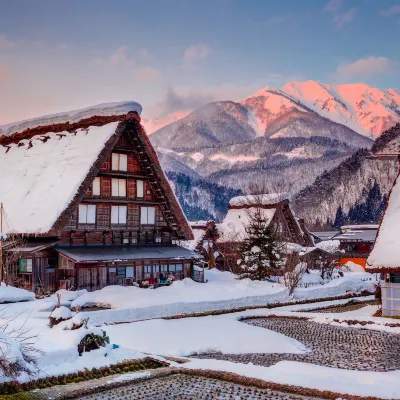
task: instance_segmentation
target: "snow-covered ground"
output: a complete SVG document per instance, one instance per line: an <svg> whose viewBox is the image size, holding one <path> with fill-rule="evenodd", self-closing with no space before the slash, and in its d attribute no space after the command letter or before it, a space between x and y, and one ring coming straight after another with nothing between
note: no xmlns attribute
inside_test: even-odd
<svg viewBox="0 0 400 400"><path fill-rule="evenodd" d="M26 301L31 301L35 299L35 297L34 293L18 288L12 286L8 286L4 283L1 283L0 288L0 303L10 303Z"/></svg>
<svg viewBox="0 0 400 400"><path fill-rule="evenodd" d="M289 295L289 291L284 285L265 281L237 280L234 275L229 272L222 272L214 269L205 273L209 283L197 283L190 279L174 282L172 286L151 290L130 287L110 286L98 291L84 294L72 301L72 306L88 307L92 306L107 307L112 309L82 314L90 317L92 323L97 324L132 321L176 315L203 312L249 306L258 306L273 303L319 298L343 295L350 291L356 293L366 289L374 292L373 275L365 273L350 273L341 278L335 279L324 285L313 285L312 287L295 289L293 299Z"/></svg>
<svg viewBox="0 0 400 400"><path fill-rule="evenodd" d="M299 354L309 351L302 343L273 331L240 322L242 318L251 316L284 315L300 316L304 315L322 323L333 323L334 318L355 319L358 314L362 318L379 322L382 330L382 320L368 316L375 311L368 306L349 314L320 314L303 311L312 308L311 304L284 306L272 309L258 309L215 316L167 320L157 319L137 321L146 318L159 318L160 316L271 303L299 299L309 299L341 295L349 291L373 290L372 275L361 273L349 273L324 285L316 285L309 288L296 289L294 298L289 298L287 289L278 283L235 280L232 274L214 270L207 273L209 282L205 284L197 283L187 280L176 282L169 287L155 290L133 288L111 287L93 293L61 291L61 305L68 307L79 305L100 305L114 307L108 310L80 312L80 318L89 317L89 332L83 328L73 331L69 330L71 320L62 322L51 329L48 325L48 319L57 301L56 297L33 301L8 304L0 315L3 320L18 315L10 323L11 328L23 325L30 333L39 335L36 346L46 353L39 360L39 377L70 373L87 368L106 366L123 360L144 357L149 354L155 357L170 356L186 357L201 353L217 352L234 354L251 353L286 353ZM347 371L294 362L280 362L270 368L224 361L191 359L183 368L199 368L229 371L270 381L353 394L375 393L381 397L400 397L391 381L400 377L400 372L383 373ZM77 346L84 334L93 331L105 330L112 343L120 346L114 350L111 346L78 356ZM344 304L349 300L337 300L314 304L316 308ZM107 325L116 320L128 323ZM21 380L28 379L22 375Z"/></svg>

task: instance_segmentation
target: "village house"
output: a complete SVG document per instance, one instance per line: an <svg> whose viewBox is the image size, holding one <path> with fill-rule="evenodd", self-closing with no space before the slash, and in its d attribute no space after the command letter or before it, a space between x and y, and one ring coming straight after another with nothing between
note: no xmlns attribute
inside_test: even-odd
<svg viewBox="0 0 400 400"><path fill-rule="evenodd" d="M180 279L190 276L191 267L198 254L175 244L177 241L194 239L192 231L161 167L154 149L140 123L141 106L134 102L104 104L77 111L0 126L0 202L3 206L2 224L3 246L4 253L19 252L17 280L21 286L39 293L64 288L95 290L113 284L128 285L141 281L160 282L169 278ZM11 238L18 238L18 246L7 246ZM11 273L11 266L4 266L4 279Z"/></svg>
<svg viewBox="0 0 400 400"><path fill-rule="evenodd" d="M184 244L188 248L202 254L205 260L221 269L226 270L237 271L237 261L240 257L241 249L246 236L246 228L250 221L250 214L259 209L263 216L286 243L287 248L294 245L300 250L303 246L310 247L314 246L314 241L304 225L304 221L295 216L290 206L290 199L288 194L268 194L240 196L232 198L229 203L227 213L221 224L213 221L198 221L191 224L195 239ZM288 251L291 255L297 252Z"/></svg>
<svg viewBox="0 0 400 400"><path fill-rule="evenodd" d="M367 260L366 271L373 273L379 273L383 281L381 285L382 307L382 316L400 316L400 169L397 177L389 193L388 200L377 234L373 249ZM375 157L379 159L385 159L398 160L400 166L400 137L394 129L394 138L390 136L386 139L385 147L375 153Z"/></svg>

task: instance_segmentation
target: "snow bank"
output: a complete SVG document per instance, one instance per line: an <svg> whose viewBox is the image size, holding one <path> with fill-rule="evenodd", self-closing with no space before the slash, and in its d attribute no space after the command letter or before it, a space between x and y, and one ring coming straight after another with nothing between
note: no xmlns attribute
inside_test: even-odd
<svg viewBox="0 0 400 400"><path fill-rule="evenodd" d="M72 318L72 314L70 309L64 306L60 306L60 307L55 308L52 312L50 316L56 320L66 320Z"/></svg>
<svg viewBox="0 0 400 400"><path fill-rule="evenodd" d="M133 111L137 112L140 115L142 111L141 105L136 102L131 101L127 102L123 102L105 103L77 110L42 116L35 118L16 122L4 125L0 125L0 136L9 136L17 132L22 132L27 129L31 129L40 126L44 126L56 124L75 123L94 116L104 116L123 115Z"/></svg>
<svg viewBox="0 0 400 400"><path fill-rule="evenodd" d="M26 291L26 290L7 285L5 283L1 283L0 290L0 303L9 303L25 301L31 301L35 299L35 294L32 292Z"/></svg>
<svg viewBox="0 0 400 400"><path fill-rule="evenodd" d="M85 317L89 317L92 324L98 324L140 320L170 316L182 314L187 314L250 306L260 306L271 303L278 303L298 299L309 299L343 295L350 291L357 292L364 290L374 290L373 282L360 280L371 274L346 274L344 278L335 279L328 284L296 289L294 293L294 299L289 297L289 291L284 285L265 281L237 280L235 275L229 272L223 272L213 269L205 272L208 283L198 283L188 279L175 282L170 286L154 290L132 287L110 286L98 291L91 292L79 297L72 302L71 306L89 307L93 306L104 307L112 309L80 313Z"/></svg>
<svg viewBox="0 0 400 400"><path fill-rule="evenodd" d="M247 377L259 379L270 382L323 390L352 395L367 396L374 396L378 398L400 399L400 387L398 384L400 377L400 371L385 372L356 371L332 368L305 363L288 361L282 361L270 367L266 367L250 364L242 364L228 361L204 359L193 359L188 363L175 366L179 368L197 369L232 372Z"/></svg>
<svg viewBox="0 0 400 400"><path fill-rule="evenodd" d="M304 345L293 339L273 331L239 322L236 313L231 315L211 316L196 318L188 318L172 320L163 320L159 319L111 326L107 327L107 331L115 342L127 348L131 348L146 353L151 353L166 356L187 356L195 354L218 352L230 354L253 353L292 353L299 354L307 351Z"/></svg>

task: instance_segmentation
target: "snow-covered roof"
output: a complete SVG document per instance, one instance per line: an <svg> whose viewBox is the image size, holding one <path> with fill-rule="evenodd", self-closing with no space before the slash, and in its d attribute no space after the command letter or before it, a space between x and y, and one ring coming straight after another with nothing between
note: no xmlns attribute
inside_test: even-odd
<svg viewBox="0 0 400 400"><path fill-rule="evenodd" d="M361 230L363 229L358 229L356 230L347 230L341 234L334 237L336 238L333 238L343 242L363 241L364 242L374 242L377 234L377 229L369 229Z"/></svg>
<svg viewBox="0 0 400 400"><path fill-rule="evenodd" d="M189 250L194 251L201 240L202 240L206 233L206 230L200 228L196 228L192 225L192 221L190 223L194 237L194 239L193 240L189 240L183 241L181 243L183 247Z"/></svg>
<svg viewBox="0 0 400 400"><path fill-rule="evenodd" d="M249 195L233 197L229 202L229 206L240 207L240 206L263 205L273 205L285 200L290 200L290 193L267 193L269 194Z"/></svg>
<svg viewBox="0 0 400 400"><path fill-rule="evenodd" d="M2 233L15 232L23 234L35 234L54 233L67 219L72 208L77 205L83 196L87 186L97 173L105 159L117 142L125 127L124 122L134 123L138 133L137 137L147 154L156 179L163 191L163 196L177 221L179 230L183 233L182 238L191 239L193 235L189 225L161 167L157 155L140 123L141 106L135 102L105 104L71 112L42 117L0 127L0 200L3 204L8 224Z"/></svg>
<svg viewBox="0 0 400 400"><path fill-rule="evenodd" d="M390 193L386 210L382 219L373 249L367 260L367 270L394 269L400 272L400 179L398 175Z"/></svg>
<svg viewBox="0 0 400 400"><path fill-rule="evenodd" d="M106 103L77 110L48 115L16 122L4 125L0 125L0 136L9 136L15 133L20 132L40 126L45 126L57 124L76 123L82 120L97 116L103 117L108 116L114 116L127 114L134 111L139 115L141 114L142 108L139 103L131 101L122 102Z"/></svg>
<svg viewBox="0 0 400 400"><path fill-rule="evenodd" d="M220 237L219 241L223 242L227 241L236 242L240 242L245 238L246 234L246 227L249 225L251 216L253 209L251 206L250 208L246 209L239 208L229 209L227 214L222 222L223 223L215 224L221 236ZM260 209L259 212L262 213L262 217L266 219L270 224L275 214L277 208ZM258 211L255 207L254 211Z"/></svg>
<svg viewBox="0 0 400 400"><path fill-rule="evenodd" d="M0 201L3 202L4 211L8 218L10 225L7 230L22 233L46 233L51 229L61 214L76 195L81 184L107 142L115 133L118 122L113 122L100 127L91 127L86 130L80 129L74 134L66 132L46 134L48 138L45 142L42 136L36 136L29 140L24 140L17 144L11 144L7 147L0 147Z"/></svg>
<svg viewBox="0 0 400 400"><path fill-rule="evenodd" d="M378 224L360 224L358 225L347 225L341 226L341 231L356 230L376 230L380 227L379 226Z"/></svg>

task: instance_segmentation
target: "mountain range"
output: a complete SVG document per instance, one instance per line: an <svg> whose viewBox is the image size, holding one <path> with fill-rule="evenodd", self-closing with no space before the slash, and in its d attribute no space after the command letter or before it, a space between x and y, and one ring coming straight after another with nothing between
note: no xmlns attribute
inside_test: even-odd
<svg viewBox="0 0 400 400"><path fill-rule="evenodd" d="M187 175L193 183L199 181L217 185L221 188L235 189L244 192L249 191L249 183L272 189L278 186L297 194L314 183L316 179L339 166L360 149L371 149L374 140L384 131L400 121L400 94L394 89L383 91L363 84L327 85L310 81L306 82L291 82L280 89L265 88L242 100L209 103L188 114L184 111L181 118L154 131L150 137L159 154L161 162L167 173ZM209 194L203 192L204 198L211 199L205 206L205 210L216 210ZM154 126L154 122L145 121L145 126ZM179 195L181 202L186 199Z"/></svg>

